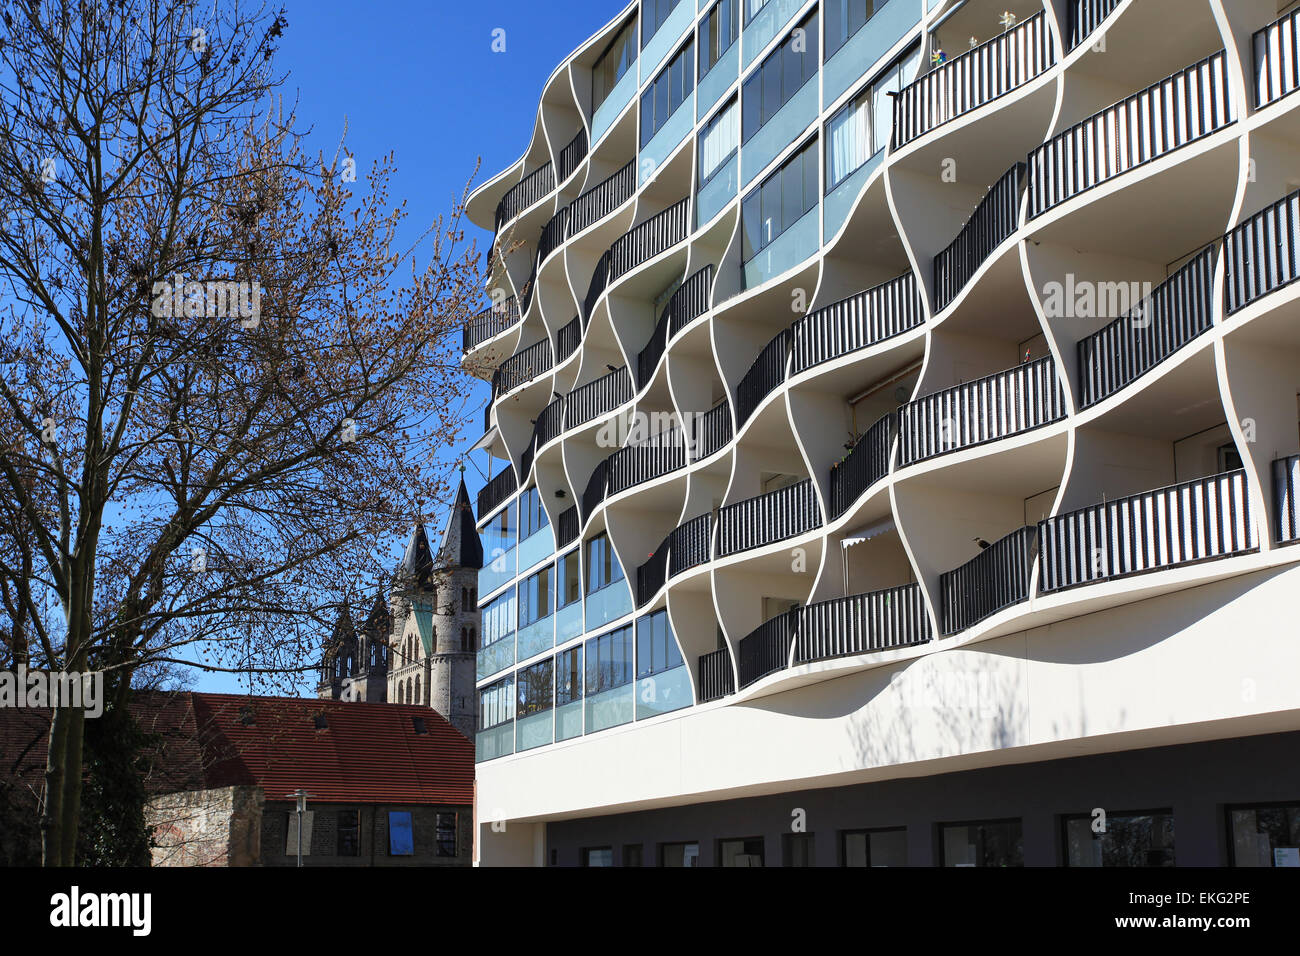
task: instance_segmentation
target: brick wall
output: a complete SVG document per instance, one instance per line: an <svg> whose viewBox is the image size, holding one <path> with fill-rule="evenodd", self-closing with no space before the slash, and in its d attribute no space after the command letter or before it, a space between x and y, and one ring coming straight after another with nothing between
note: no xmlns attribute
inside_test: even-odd
<svg viewBox="0 0 1300 956"><path fill-rule="evenodd" d="M303 866L471 866L472 814L470 806L445 806L312 804L308 808L313 812L309 848L303 859ZM290 829L297 830L296 809L292 802L268 801L263 812L261 839L263 866L297 866L297 857L288 853ZM389 812L410 812L414 854L407 856L390 855ZM435 821L439 812L456 814L456 856L438 856ZM358 825L355 855L340 855L339 823L341 811L357 812Z"/></svg>

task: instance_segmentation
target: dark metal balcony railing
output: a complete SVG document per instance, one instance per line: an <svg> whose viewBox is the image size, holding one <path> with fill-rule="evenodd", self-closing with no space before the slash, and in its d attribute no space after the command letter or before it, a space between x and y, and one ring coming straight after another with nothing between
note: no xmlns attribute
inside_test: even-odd
<svg viewBox="0 0 1300 956"><path fill-rule="evenodd" d="M566 239L571 210L571 206L564 206L559 209L543 228L538 242L537 263L544 263L549 257Z"/></svg>
<svg viewBox="0 0 1300 956"><path fill-rule="evenodd" d="M565 398L560 396L544 407L535 421L534 430L536 438L536 445L539 449L559 436L563 429Z"/></svg>
<svg viewBox="0 0 1300 956"><path fill-rule="evenodd" d="M713 520L713 513L705 513L683 523L670 534L669 578L684 571L710 561Z"/></svg>
<svg viewBox="0 0 1300 956"><path fill-rule="evenodd" d="M556 364L560 364L569 358L576 350L581 341L582 329L580 317L576 316L568 323L559 329L556 335Z"/></svg>
<svg viewBox="0 0 1300 956"><path fill-rule="evenodd" d="M586 156L588 151L588 141L585 129L579 129L576 135L561 151L558 158L558 180L561 184L568 179Z"/></svg>
<svg viewBox="0 0 1300 956"><path fill-rule="evenodd" d="M493 477L479 490L477 498L478 510L478 519L481 520L509 498L517 488L517 479L512 467L508 464L503 470Z"/></svg>
<svg viewBox="0 0 1300 956"><path fill-rule="evenodd" d="M688 232L689 199L683 199L638 225L615 241L609 250L610 258L609 281L613 282L632 269L662 253L686 239Z"/></svg>
<svg viewBox="0 0 1300 956"><path fill-rule="evenodd" d="M493 401L521 384L534 379L552 368L552 351L549 339L542 339L505 360L493 373L492 382Z"/></svg>
<svg viewBox="0 0 1300 956"><path fill-rule="evenodd" d="M786 380L788 364L793 338L793 329L784 329L765 346L737 386L736 406L738 427L742 427L764 399L774 391Z"/></svg>
<svg viewBox="0 0 1300 956"><path fill-rule="evenodd" d="M870 346L916 327L923 321L923 310L914 273L910 272L805 315L793 325L792 363L790 373L794 375L819 364Z"/></svg>
<svg viewBox="0 0 1300 956"><path fill-rule="evenodd" d="M1294 192L1252 216L1228 233L1225 239L1226 261L1225 289L1227 314L1232 314L1259 298L1290 284L1300 277L1300 191Z"/></svg>
<svg viewBox="0 0 1300 956"><path fill-rule="evenodd" d="M814 484L810 478L798 483L720 508L718 557L730 555L797 536L822 526L823 519Z"/></svg>
<svg viewBox="0 0 1300 956"><path fill-rule="evenodd" d="M631 160L626 165L606 179L582 194L570 204L569 235L576 235L611 213L634 195L636 184L636 171L635 160Z"/></svg>
<svg viewBox="0 0 1300 956"><path fill-rule="evenodd" d="M691 447L693 451L693 461L700 461L722 450L731 440L733 436L730 404L725 399L707 412L692 416L692 434Z"/></svg>
<svg viewBox="0 0 1300 956"><path fill-rule="evenodd" d="M935 256L933 263L933 277L936 312L941 311L953 301L996 248L1013 234L1018 226L1020 201L1025 181L1025 163L1017 163L991 187L951 244Z"/></svg>
<svg viewBox="0 0 1300 956"><path fill-rule="evenodd" d="M1273 464L1273 472L1275 503L1277 518L1276 530L1278 543L1300 541L1300 507L1297 503L1297 494L1300 490L1300 455L1275 460Z"/></svg>
<svg viewBox="0 0 1300 956"><path fill-rule="evenodd" d="M593 381L572 390L567 396L564 429L572 429L595 419L613 410L633 398L633 388L631 378L627 368L623 366Z"/></svg>
<svg viewBox="0 0 1300 956"><path fill-rule="evenodd" d="M1151 295L1134 309L1077 343L1081 407L1087 407L1113 394L1133 382L1212 327L1212 282L1217 245L1212 245L1193 258L1153 291Z"/></svg>
<svg viewBox="0 0 1300 956"><path fill-rule="evenodd" d="M1073 50L1092 34L1119 5L1123 0L1071 0L1069 10L1069 32L1068 49Z"/></svg>
<svg viewBox="0 0 1300 956"><path fill-rule="evenodd" d="M1261 108L1300 88L1300 43L1297 38L1300 31L1300 9L1297 9L1256 32L1253 38L1256 82L1255 101L1256 108Z"/></svg>
<svg viewBox="0 0 1300 956"><path fill-rule="evenodd" d="M742 689L764 677L787 666L798 620L798 608L796 607L765 622L740 640L738 647L739 682Z"/></svg>
<svg viewBox="0 0 1300 956"><path fill-rule="evenodd" d="M607 494L613 495L645 482L662 476L684 467L686 463L686 448L682 431L673 427L644 441L621 448L609 457L609 486Z"/></svg>
<svg viewBox="0 0 1300 956"><path fill-rule="evenodd" d="M1051 356L937 392L906 404L899 410L900 448L899 466L908 465L936 456L999 439L1047 425L1065 416L1064 393Z"/></svg>
<svg viewBox="0 0 1300 956"><path fill-rule="evenodd" d="M587 521L595 510L604 500L607 493L609 469L609 460L605 459L598 463L590 476L580 500L580 516L583 522Z"/></svg>
<svg viewBox="0 0 1300 956"><path fill-rule="evenodd" d="M931 625L919 584L910 584L811 604L801 609L795 641L793 660L795 664L872 652L924 643L932 639Z"/></svg>
<svg viewBox="0 0 1300 956"><path fill-rule="evenodd" d="M499 232L502 225L511 220L543 198L554 189L556 184L551 163L547 162L510 189L499 202L495 214L495 231Z"/></svg>
<svg viewBox="0 0 1300 956"><path fill-rule="evenodd" d="M988 41L949 60L902 89L894 99L893 148L897 150L929 131L1008 93L1041 74L1055 62L1055 47L1043 11Z"/></svg>
<svg viewBox="0 0 1300 956"><path fill-rule="evenodd" d="M668 340L706 310L713 269L712 265L708 265L686 279L667 302L646 345L638 355L638 388L644 388L648 383L665 351Z"/></svg>
<svg viewBox="0 0 1300 956"><path fill-rule="evenodd" d="M687 278L674 294L669 306L670 315L669 338L674 337L701 315L708 310L714 272L713 264L708 264Z"/></svg>
<svg viewBox="0 0 1300 956"><path fill-rule="evenodd" d="M704 703L731 695L735 690L735 682L729 649L724 647L700 656L699 661L700 690L698 703Z"/></svg>
<svg viewBox="0 0 1300 956"><path fill-rule="evenodd" d="M838 518L871 487L889 473L892 443L897 431L897 413L891 413L882 417L861 436L843 460L833 467L830 476L830 506L832 519Z"/></svg>
<svg viewBox="0 0 1300 956"><path fill-rule="evenodd" d="M596 303L600 296L608 286L609 277L610 253L607 249L596 262L586 295L583 303L582 316L584 329L588 326Z"/></svg>
<svg viewBox="0 0 1300 956"><path fill-rule="evenodd" d="M520 472L522 479L526 481L531 469L534 460L536 447L535 435L521 455Z"/></svg>
<svg viewBox="0 0 1300 956"><path fill-rule="evenodd" d="M940 575L939 584L941 602L940 625L943 635L950 635L968 628L1003 609L1028 599L1031 568L1035 557L1037 528L1023 527L1010 533L958 568Z"/></svg>
<svg viewBox="0 0 1300 956"><path fill-rule="evenodd" d="M1225 56L1222 50L1102 111L1055 136L1031 152L1028 215L1030 219L1102 183L1211 134L1235 121Z"/></svg>
<svg viewBox="0 0 1300 956"><path fill-rule="evenodd" d="M515 298L511 296L499 305L495 305L481 311L467 324L462 335L463 350L468 351L512 327L520 320L521 316Z"/></svg>
<svg viewBox="0 0 1300 956"><path fill-rule="evenodd" d="M560 513L557 519L556 538L556 548L561 548L577 539L580 528L578 509L575 505Z"/></svg>
<svg viewBox="0 0 1300 956"><path fill-rule="evenodd" d="M526 315L531 306L536 288L536 284L538 269L538 262L535 258L533 267L529 276L525 281L522 289L519 294L521 299L521 314Z"/></svg>
<svg viewBox="0 0 1300 956"><path fill-rule="evenodd" d="M1258 544L1244 470L1235 470L1113 500L1040 521L1041 592L1052 592L1106 580L1257 550Z"/></svg>
<svg viewBox="0 0 1300 956"><path fill-rule="evenodd" d="M667 579L667 565L671 541L673 536L671 531L661 543L648 557L646 561L638 567L636 581L637 606L642 607L650 601L664 585Z"/></svg>

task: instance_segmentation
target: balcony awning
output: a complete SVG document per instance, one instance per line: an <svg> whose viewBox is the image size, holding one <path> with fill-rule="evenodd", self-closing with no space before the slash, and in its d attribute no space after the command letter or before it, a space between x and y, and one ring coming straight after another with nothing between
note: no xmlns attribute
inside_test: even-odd
<svg viewBox="0 0 1300 956"><path fill-rule="evenodd" d="M483 435L469 450L472 451L484 450L489 448L496 443L499 438L499 429L497 425L492 425Z"/></svg>
<svg viewBox="0 0 1300 956"><path fill-rule="evenodd" d="M849 532L841 542L841 547L846 550L851 547L869 540L889 531L894 530L895 524L892 518L886 518L872 525Z"/></svg>

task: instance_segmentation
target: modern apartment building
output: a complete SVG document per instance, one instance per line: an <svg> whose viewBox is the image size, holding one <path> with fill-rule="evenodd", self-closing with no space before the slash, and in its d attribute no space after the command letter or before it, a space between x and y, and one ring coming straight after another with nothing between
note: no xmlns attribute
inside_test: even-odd
<svg viewBox="0 0 1300 956"><path fill-rule="evenodd" d="M641 0L626 7L547 78L524 156L471 196L469 217L494 233L486 309L465 329L465 363L493 385L480 449L498 463L477 501L486 562L479 579L477 838L481 865L1300 865L1300 547L1295 492L1300 479L1300 69L1297 4L1250 0Z"/></svg>

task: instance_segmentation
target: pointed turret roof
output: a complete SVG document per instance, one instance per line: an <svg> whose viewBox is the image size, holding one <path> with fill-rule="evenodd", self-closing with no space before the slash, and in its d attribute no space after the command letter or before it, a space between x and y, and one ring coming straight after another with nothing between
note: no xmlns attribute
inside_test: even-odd
<svg viewBox="0 0 1300 956"><path fill-rule="evenodd" d="M413 530L402 560L396 572L397 578L407 587L416 586L427 589L431 586L434 567L432 554L423 523L418 521Z"/></svg>
<svg viewBox="0 0 1300 956"><path fill-rule="evenodd" d="M481 569L483 565L483 547L475 526L473 506L463 476L463 469L456 498L451 508L438 550L438 566Z"/></svg>
<svg viewBox="0 0 1300 956"><path fill-rule="evenodd" d="M339 611L330 636L325 645L323 659L327 661L335 659L342 652L349 642L355 639L355 632L348 608L345 604Z"/></svg>
<svg viewBox="0 0 1300 956"><path fill-rule="evenodd" d="M377 595L370 611L362 627L363 633L370 638L383 637L387 636L390 626L390 616L387 603L381 590Z"/></svg>

